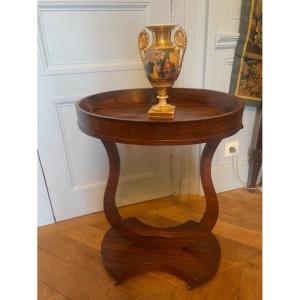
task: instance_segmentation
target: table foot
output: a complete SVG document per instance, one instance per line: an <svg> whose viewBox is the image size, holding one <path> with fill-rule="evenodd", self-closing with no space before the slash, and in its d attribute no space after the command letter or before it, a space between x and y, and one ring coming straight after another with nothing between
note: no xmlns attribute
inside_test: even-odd
<svg viewBox="0 0 300 300"><path fill-rule="evenodd" d="M213 234L209 233L198 240L191 246L179 248L172 244L171 238L168 246L155 245L155 241L152 247L145 247L141 245L132 243L120 236L115 230L111 228L106 233L102 243L101 251L103 263L109 274L113 277L116 282L120 283L133 276L144 273L148 271L164 271L173 274L186 281L189 290L204 283L213 277L218 268L220 259L220 249L219 242Z"/></svg>

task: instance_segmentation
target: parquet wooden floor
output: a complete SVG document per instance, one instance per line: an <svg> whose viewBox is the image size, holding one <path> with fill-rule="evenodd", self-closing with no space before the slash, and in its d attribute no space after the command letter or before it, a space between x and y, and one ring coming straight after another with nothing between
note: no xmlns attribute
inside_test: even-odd
<svg viewBox="0 0 300 300"><path fill-rule="evenodd" d="M185 299L202 300L258 300L262 298L261 250L262 244L262 199L261 192L252 193L240 189L219 194L220 213L218 221L213 231L220 242L222 253L220 267L215 277L205 285L198 287L191 291L187 290L184 282L172 275L166 273L154 272L132 278L118 286L114 285L112 280L103 267L99 251L102 238L109 225L106 221L103 213L97 213L38 228L38 299L67 300L65 299L96 300L108 299L113 300L137 299L150 300L181 300ZM137 216L144 222L155 226L166 227L180 223L190 219L199 220L205 207L204 199L198 196L177 197L173 196L149 201L120 208L120 212L124 217Z"/></svg>

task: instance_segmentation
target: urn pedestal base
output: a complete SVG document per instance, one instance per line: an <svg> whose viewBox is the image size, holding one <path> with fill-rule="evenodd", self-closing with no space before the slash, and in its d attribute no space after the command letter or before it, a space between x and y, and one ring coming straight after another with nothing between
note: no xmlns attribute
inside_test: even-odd
<svg viewBox="0 0 300 300"><path fill-rule="evenodd" d="M170 105L168 104L169 109L167 110L161 110L157 109L158 105L153 106L149 109L148 114L148 118L151 119L173 119L175 114L175 106Z"/></svg>
<svg viewBox="0 0 300 300"><path fill-rule="evenodd" d="M167 92L165 87L162 88L158 88L158 94L157 98L159 99L159 103L157 105L153 105L148 112L148 118L151 119L174 119L175 107L176 106L168 104L166 100L168 97Z"/></svg>

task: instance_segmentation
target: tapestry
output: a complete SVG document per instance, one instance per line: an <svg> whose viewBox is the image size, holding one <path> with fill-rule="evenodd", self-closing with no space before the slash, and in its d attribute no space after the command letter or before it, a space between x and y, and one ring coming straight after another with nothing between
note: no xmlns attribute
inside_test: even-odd
<svg viewBox="0 0 300 300"><path fill-rule="evenodd" d="M234 59L229 93L242 98L246 100L258 101L262 101L262 0L243 0L241 9L240 30L240 37L236 49Z"/></svg>

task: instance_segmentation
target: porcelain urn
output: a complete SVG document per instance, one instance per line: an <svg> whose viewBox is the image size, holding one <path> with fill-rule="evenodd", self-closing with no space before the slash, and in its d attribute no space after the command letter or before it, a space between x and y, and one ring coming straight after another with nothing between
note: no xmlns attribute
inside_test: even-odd
<svg viewBox="0 0 300 300"><path fill-rule="evenodd" d="M187 42L186 34L183 28L173 24L159 24L146 26L140 33L138 37L138 47L143 62L145 73L147 78L158 94L159 104L152 106L148 112L148 117L157 119L173 119L175 111L175 106L167 103L168 91L174 84L180 73ZM149 30L152 34L152 43L150 46L150 39L147 30ZM175 28L177 28L174 34L174 41L171 40L172 32Z"/></svg>

